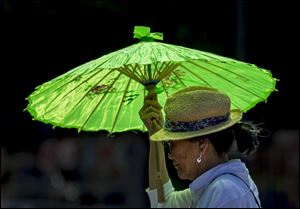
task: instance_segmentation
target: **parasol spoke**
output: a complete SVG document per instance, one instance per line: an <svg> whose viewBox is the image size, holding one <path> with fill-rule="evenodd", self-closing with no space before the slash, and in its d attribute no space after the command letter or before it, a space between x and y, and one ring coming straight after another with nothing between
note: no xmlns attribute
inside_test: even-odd
<svg viewBox="0 0 300 209"><path fill-rule="evenodd" d="M241 74L241 72L238 73L233 71L228 68L223 67L216 64L214 64L211 62L206 63L208 64L223 70L227 72L229 72L235 75L240 78L241 78L250 82L250 81L256 83L257 85L261 85L264 83L258 82L258 81L257 77L250 77L250 74L247 74L248 69L249 70L253 70L251 71L254 72L254 70L261 71L263 70L255 65L256 68L249 69L247 65L248 65L250 64L246 63L239 63L244 66L243 67L244 68L239 68L237 70L241 71L241 69L243 69L244 69L244 70L244 74ZM263 71L264 73L257 72L256 76L259 76L267 78L265 75L266 71ZM230 66L231 69L237 68L230 62L226 62L226 65ZM272 77L268 76L269 79ZM223 61L222 63L224 63ZM247 68L246 67L247 66Z"/></svg>
<svg viewBox="0 0 300 209"><path fill-rule="evenodd" d="M52 111L64 101L66 97L72 93L74 91L84 84L86 84L89 79L95 78L96 75L104 69L100 69L100 70L83 81L77 86L76 87L72 89L64 95L63 96L58 94L52 101L52 105L56 99L60 96L62 96L62 98L60 98L59 102L56 103L52 108L48 110L44 113L45 115ZM84 99L85 99L86 95L90 93L90 91L86 91L86 92L78 102L71 108L69 112L73 111L80 102ZM110 75L113 71L109 71L106 75L103 76L99 82L94 85L94 87L95 87L101 83L106 77Z"/></svg>
<svg viewBox="0 0 300 209"><path fill-rule="evenodd" d="M149 64L144 67L147 68L147 76L145 76L149 78L146 80L150 81L154 80L152 78L151 65Z"/></svg>
<svg viewBox="0 0 300 209"><path fill-rule="evenodd" d="M138 77L137 75L130 71L130 69L126 67L120 68L117 70L124 74L140 83L142 82L142 78Z"/></svg>
<svg viewBox="0 0 300 209"><path fill-rule="evenodd" d="M110 131L111 132L113 133L114 131L115 126L117 122L118 118L119 115L122 107L122 104L124 100L126 94L130 85L130 83L132 79L130 77L128 81L128 82L122 96L121 100L119 100L119 105L117 109L117 111L112 127Z"/></svg>
<svg viewBox="0 0 300 209"><path fill-rule="evenodd" d="M141 74L139 74L143 83L144 81L145 83L145 76L140 68L141 67L137 64L135 64L135 68L137 68L139 73Z"/></svg>
<svg viewBox="0 0 300 209"><path fill-rule="evenodd" d="M162 86L162 88L163 88L165 93L168 98L169 96L169 95L168 91L166 87L166 85L164 81L164 80L159 81L161 82Z"/></svg>
<svg viewBox="0 0 300 209"><path fill-rule="evenodd" d="M157 67L158 63L156 64L155 68L157 68L157 73L154 77L155 80L162 80L160 79L159 79L161 74L161 71L162 73L164 69L164 65L166 65L166 63L164 62L162 63L161 63L160 67Z"/></svg>
<svg viewBox="0 0 300 209"><path fill-rule="evenodd" d="M109 91L113 86L114 84L118 79L122 73L119 73L119 74L114 80L110 86L108 88L103 94L103 95L100 100L97 104L95 108L90 112L88 116L85 120L82 125L79 129L78 131L79 133L82 129L83 131L83 129L85 125L88 121L90 118L94 113L97 108L101 103L102 100L108 95Z"/></svg>
<svg viewBox="0 0 300 209"><path fill-rule="evenodd" d="M182 80L175 70L177 66L172 69L174 70L171 70L171 73L173 73L182 85L182 86L187 87L187 86Z"/></svg>
<svg viewBox="0 0 300 209"><path fill-rule="evenodd" d="M211 73L223 79L229 83L230 83L235 86L236 86L245 91L261 99L262 100L264 99L258 95L257 94L253 92L248 89L247 89L242 86L238 84L233 82L225 77L219 74L214 72L211 70L196 63L192 61L189 63L191 63Z"/></svg>
<svg viewBox="0 0 300 209"><path fill-rule="evenodd" d="M171 62L167 62L169 63L165 63L165 66L162 70L158 78L158 80L161 80L165 78L167 74L171 73L170 72L170 68L172 64Z"/></svg>
<svg viewBox="0 0 300 209"><path fill-rule="evenodd" d="M188 72L200 80L204 83L205 83L206 86L211 87L213 86L211 85L205 80L201 77L192 71L190 70L186 67L182 65L180 66L183 68Z"/></svg>

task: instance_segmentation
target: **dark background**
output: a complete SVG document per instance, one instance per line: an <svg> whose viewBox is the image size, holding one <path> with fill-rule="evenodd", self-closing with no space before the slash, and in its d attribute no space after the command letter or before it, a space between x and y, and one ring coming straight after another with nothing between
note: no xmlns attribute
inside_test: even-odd
<svg viewBox="0 0 300 209"><path fill-rule="evenodd" d="M297 53L295 33L295 17L292 9L293 5L281 2L223 1L199 1L199 3L151 2L141 5L141 2L79 1L66 2L62 1L38 1L1 1L2 8L1 16L2 86L2 96L3 114L0 127L11 135L2 140L12 151L27 148L31 149L39 137L50 132L43 133L43 125L32 121L30 115L22 110L28 105L25 99L33 91L35 87L79 65L113 51L137 42L132 36L133 28L136 24L150 26L153 31L164 32L164 42L208 51L252 63L271 71L274 77L280 79L276 87L278 91L271 94L267 103L259 103L255 109L249 111L246 117L264 123L271 131L280 128L298 128L297 118L299 104L296 98L297 92L297 67L292 54ZM17 140L20 134L27 139L22 141Z"/></svg>
<svg viewBox="0 0 300 209"><path fill-rule="evenodd" d="M279 130L285 129L298 130L298 68L295 55L299 49L295 47L299 38L295 36L296 22L295 6L286 1L197 1L166 2L152 1L73 1L1 1L0 19L1 23L1 116L1 144L11 154L23 151L37 152L42 141L50 137L81 136L96 136L100 133L82 133L78 134L76 130L55 129L36 121L32 121L29 113L22 110L28 106L25 98L34 91L35 87L79 65L108 53L127 46L137 42L132 33L135 25L151 26L153 32L164 32L164 42L211 52L255 64L271 71L274 77L280 80L276 86L279 92L273 92L268 99L267 103L260 103L254 108L246 113L245 117L259 123L264 122L264 126L273 133ZM141 132L141 138L146 137Z"/></svg>

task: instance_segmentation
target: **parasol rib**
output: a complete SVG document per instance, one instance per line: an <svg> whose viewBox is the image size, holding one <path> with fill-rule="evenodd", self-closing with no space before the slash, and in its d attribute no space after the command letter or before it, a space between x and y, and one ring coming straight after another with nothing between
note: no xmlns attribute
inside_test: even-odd
<svg viewBox="0 0 300 209"><path fill-rule="evenodd" d="M181 67L185 69L185 70L189 72L199 79L204 82L207 86L212 87L208 82L201 77L196 74L195 73L191 71L187 68L185 66L181 65Z"/></svg>
<svg viewBox="0 0 300 209"><path fill-rule="evenodd" d="M191 73L201 80L205 83L210 87L212 87L206 80L202 78L195 74L187 68L183 66L181 66ZM238 106L232 101L231 99L231 103L235 106ZM203 69L200 67L199 65L200 69Z"/></svg>
<svg viewBox="0 0 300 209"><path fill-rule="evenodd" d="M159 79L161 72L163 72L163 67L165 64L165 62L161 63L161 66L158 68L157 73L154 77L155 80L161 80Z"/></svg>
<svg viewBox="0 0 300 209"><path fill-rule="evenodd" d="M147 130L148 131L144 123L143 124L143 131ZM145 87L143 93L144 91L144 96L143 94L144 97L143 98L147 97L146 96L146 89Z"/></svg>
<svg viewBox="0 0 300 209"><path fill-rule="evenodd" d="M143 80L144 83L143 77L144 78L142 70L141 70L139 65L137 64L136 63L135 68L137 68L140 73L139 76L140 74L141 80Z"/></svg>
<svg viewBox="0 0 300 209"><path fill-rule="evenodd" d="M169 92L168 92L163 79L162 81L161 79L162 87L164 90L167 96L168 98L169 96Z"/></svg>
<svg viewBox="0 0 300 209"><path fill-rule="evenodd" d="M177 75L177 72L175 70L177 66L173 68L175 69L170 72L173 73L178 79L183 86L186 87L186 83L185 85L184 83L180 77L181 76Z"/></svg>
<svg viewBox="0 0 300 209"><path fill-rule="evenodd" d="M154 66L153 79L155 80L157 78L157 74L159 74L159 71L157 65L158 67L158 62L156 62Z"/></svg>
<svg viewBox="0 0 300 209"><path fill-rule="evenodd" d="M223 76L220 75L210 70L209 69L198 64L193 62L194 61L190 61L190 63L191 63L199 67L200 67L205 70L212 73L213 74L214 74L219 77L227 81L235 86L237 86L247 92L254 95L255 96L261 99L261 100L265 100L263 98L256 94L241 86L231 81Z"/></svg>
<svg viewBox="0 0 300 209"><path fill-rule="evenodd" d="M190 57L182 56L182 51L178 50L179 48L183 48L181 49L185 50L188 48L180 46L169 45L163 44L161 45L171 51L177 51L177 54L175 55L180 56L183 60L187 60L194 59ZM203 53L201 53L201 55L202 57L204 56L210 58L211 58L211 57ZM187 49L189 50L191 50L191 49ZM199 53L199 51L196 52ZM206 59L204 58L202 58L202 59ZM196 51L195 49L194 51Z"/></svg>
<svg viewBox="0 0 300 209"><path fill-rule="evenodd" d="M201 56L209 58L207 59L207 63L213 65L210 61L209 63L209 59L216 60L220 62L225 62L225 60L222 60L222 56L218 56L216 57L212 55L205 53L201 53ZM239 87L245 91L248 92L258 98L262 100L264 100L263 98L255 93L244 88L239 85L234 83L227 79L222 76L218 75L219 74L213 73L216 75L222 78L223 78L234 85ZM175 47L171 47L168 45L162 45L172 51L177 51L179 56L180 56L180 50L179 50ZM194 61L189 61L195 65L201 67L206 70L212 73L214 72L208 70L208 69L198 65L194 63L192 62ZM237 61L229 58L225 58L228 60L229 59L233 61L234 62L239 62ZM228 71L227 69L223 68L224 70ZM219 67L221 66L216 66ZM231 72L230 70L229 72ZM241 76L240 74L239 76ZM248 79L247 77L246 79ZM255 82L257 82L256 80ZM204 61L204 58L203 59ZM201 62L201 59L200 60ZM252 79L251 80L252 82Z"/></svg>
<svg viewBox="0 0 300 209"><path fill-rule="evenodd" d="M173 63L169 62L167 63L166 63L164 68L161 72L161 73L158 78L158 80L162 80L164 77L165 79L165 77L170 71L170 69Z"/></svg>
<svg viewBox="0 0 300 209"><path fill-rule="evenodd" d="M129 70L134 74L135 74L139 77L142 82L143 80L143 75L139 67L138 68L138 64L133 65L135 66L131 65L127 65ZM136 70L137 68L138 70L139 71Z"/></svg>
<svg viewBox="0 0 300 209"><path fill-rule="evenodd" d="M147 70L148 80L151 81L152 81L152 77L151 66L149 63L147 66Z"/></svg>
<svg viewBox="0 0 300 209"><path fill-rule="evenodd" d="M122 99L119 105L116 116L115 117L114 122L112 127L111 132L113 132L118 118L120 111L122 107L122 104L124 100L126 94L129 87L130 81L131 83L131 78L129 78L129 80L123 94Z"/></svg>
<svg viewBox="0 0 300 209"><path fill-rule="evenodd" d="M154 56L155 63L154 66L155 64L154 69L153 76L154 80L155 80L157 76L155 75L159 74L158 63L157 59L158 61L158 56L157 58L156 53L152 53L153 57Z"/></svg>
<svg viewBox="0 0 300 209"><path fill-rule="evenodd" d="M141 81L142 83L142 78L140 78L130 71L131 70L126 67L122 67L124 68L119 68L118 71L135 80L140 83Z"/></svg>
<svg viewBox="0 0 300 209"><path fill-rule="evenodd" d="M271 71L270 73L269 71L264 69L257 66L255 67L257 67L257 71L261 72L262 71L266 74L268 74L268 79L272 79L273 80L272 85L273 89L271 90L275 89L273 90L278 91L275 87L276 81L278 81L278 79L272 77ZM257 79L249 79L248 77L248 80L252 80L251 81L256 83L256 84L261 86L263 87L265 87L260 84L262 84L260 81L259 83ZM232 63L227 63L233 67L236 67L232 65ZM250 65L249 63L246 64ZM271 93L271 92L272 91L268 92ZM226 70L228 69L223 69ZM253 69L248 69L251 70Z"/></svg>
<svg viewBox="0 0 300 209"><path fill-rule="evenodd" d="M86 92L80 99L71 109L71 110L68 111L69 113L73 111L76 107L77 105L81 103L90 92L92 90L90 90ZM110 72L103 77L101 79L98 83L91 88L92 89L100 84L111 72L114 72L112 71L108 71ZM51 109L54 109L57 105L53 108Z"/></svg>
<svg viewBox="0 0 300 209"><path fill-rule="evenodd" d="M93 114L101 102L106 96L111 88L112 88L113 84L117 81L120 76L121 74L122 76L122 73L118 73L120 74L115 78L113 82L106 91L107 92L104 92L102 97L99 101L95 108L91 112L87 118L84 122L82 126L80 127L79 132L83 129L87 122Z"/></svg>
<svg viewBox="0 0 300 209"><path fill-rule="evenodd" d="M213 66L214 66L223 70L227 72L229 72L236 75L236 76L241 77L244 79L249 80L247 81L251 80L249 81L254 82L258 85L260 85L262 84L258 82L257 79L249 78L251 77L246 77L242 75L232 71L216 64L214 64L210 62L206 63ZM226 62L226 64L231 65L229 66L236 67L234 66L229 62ZM258 66L257 69L257 70L261 70ZM253 70L252 68L251 70Z"/></svg>
<svg viewBox="0 0 300 209"><path fill-rule="evenodd" d="M85 83L92 78L102 70L104 69L99 69L101 70L97 72L86 79L79 84L79 85L72 89L64 95L59 103L58 103L53 107L49 110L45 111L44 115L45 114L46 114L53 110L54 109L62 102L63 102L64 97L65 98L72 92L78 88L83 84ZM114 71L110 71L109 73L104 76L101 80L101 81L112 72ZM53 100L54 102L56 98L57 99L59 95L57 95ZM61 86L55 89L56 90L64 86L64 85ZM84 96L86 96L85 94Z"/></svg>
<svg viewBox="0 0 300 209"><path fill-rule="evenodd" d="M67 85L68 84L74 81L75 80L76 80L81 77L83 76L81 75L79 75L75 77L69 81L66 82L54 89L54 91L62 87ZM48 90L50 90L48 88L46 89L45 89L42 91L38 93L43 93ZM96 73L91 76L91 77L87 78L87 80L90 78L97 74L99 72L96 72ZM53 98L55 99L58 97ZM86 80L84 81L83 82L87 81ZM100 70L102 70L101 68ZM57 82L59 82L58 80Z"/></svg>

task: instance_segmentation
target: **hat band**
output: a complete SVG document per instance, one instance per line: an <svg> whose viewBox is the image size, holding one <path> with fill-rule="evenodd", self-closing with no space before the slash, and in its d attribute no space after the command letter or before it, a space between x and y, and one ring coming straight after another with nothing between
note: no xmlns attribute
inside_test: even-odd
<svg viewBox="0 0 300 209"><path fill-rule="evenodd" d="M175 121L171 121L168 119L166 119L165 125L165 129L172 132L180 132L197 131L212 126L217 125L228 120L230 114L228 113L224 114L226 115L207 118L200 120L185 122Z"/></svg>

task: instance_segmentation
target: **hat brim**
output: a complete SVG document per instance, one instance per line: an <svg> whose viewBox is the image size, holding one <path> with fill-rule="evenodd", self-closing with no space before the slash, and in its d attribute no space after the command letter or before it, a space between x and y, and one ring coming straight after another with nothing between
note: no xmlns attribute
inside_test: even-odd
<svg viewBox="0 0 300 209"><path fill-rule="evenodd" d="M174 141L188 139L193 138L198 136L202 136L210 134L221 131L230 127L242 119L242 113L240 110L236 109L231 111L229 119L226 122L213 126L203 129L197 131L181 132L172 132L165 129L162 129L151 136L150 135L150 140L155 141Z"/></svg>

